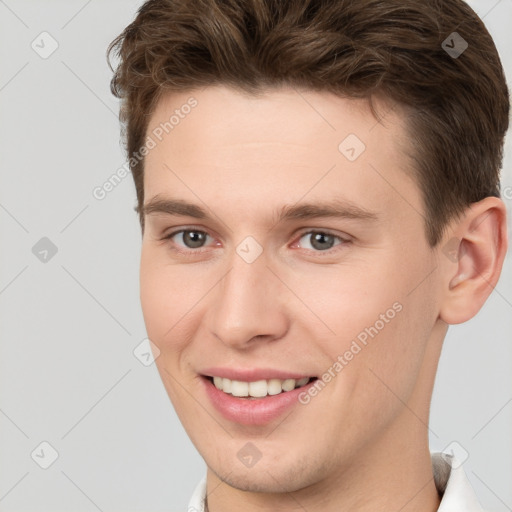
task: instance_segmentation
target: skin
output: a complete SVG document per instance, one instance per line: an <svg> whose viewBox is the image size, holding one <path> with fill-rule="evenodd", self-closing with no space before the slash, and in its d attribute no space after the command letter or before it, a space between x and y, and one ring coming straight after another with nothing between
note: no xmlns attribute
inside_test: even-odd
<svg viewBox="0 0 512 512"><path fill-rule="evenodd" d="M311 512L390 510L425 512L437 510L440 502L433 479L428 443L428 415L437 362L448 324L464 322L476 314L498 280L506 249L505 209L501 199L487 198L471 206L464 215L450 223L439 245L431 249L425 236L421 193L411 174L412 162L404 155L409 136L400 111L379 100L376 107L387 113L379 124L365 101L337 97L327 93L282 88L254 97L220 85L203 89L169 94L161 99L149 122L148 134L193 95L199 104L146 155L144 183L146 205L156 196L185 200L207 209L209 219L152 212L145 216L140 273L141 304L148 335L161 352L156 362L162 381L187 433L206 462L209 512L307 510ZM347 350L360 332L371 326L397 302L403 309L306 405L298 404L277 420L262 426L241 425L221 417L205 394L198 373L208 366L275 368L319 377ZM274 213L284 206L305 202L319 204L336 198L374 213L377 219L320 218L275 222ZM337 148L351 132L364 142L366 150L352 163ZM249 235L263 247L263 253L250 265L236 253L236 247ZM182 232L165 241L164 236L181 229L208 233L201 249L187 246ZM258 448L262 458L252 467L246 467L236 455L248 441ZM324 232L337 236L320 251L307 231ZM460 258L448 258L442 248L455 237Z"/></svg>

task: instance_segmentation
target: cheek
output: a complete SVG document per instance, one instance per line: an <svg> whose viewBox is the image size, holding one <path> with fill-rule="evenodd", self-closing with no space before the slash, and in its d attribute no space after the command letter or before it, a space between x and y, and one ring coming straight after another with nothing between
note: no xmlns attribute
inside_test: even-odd
<svg viewBox="0 0 512 512"><path fill-rule="evenodd" d="M143 245L140 266L140 297L142 310L147 333L149 338L162 350L179 351L185 339L183 329L186 322L182 321L191 309L199 300L201 290L187 278L186 271L177 271L177 267L169 264L162 255L162 251L153 249Z"/></svg>
<svg viewBox="0 0 512 512"><path fill-rule="evenodd" d="M395 399L388 388L395 390L400 396L410 394L420 369L425 348L435 321L435 296L432 279L424 279L432 270L428 259L407 263L394 252L390 251L379 259L359 266L323 269L314 273L297 275L289 283L299 297L303 297L307 307L316 314L296 315L306 331L313 320L318 327L316 340L317 346L325 355L325 370L344 376L336 380L343 395L355 393L362 399L366 396L370 404L377 396L386 401ZM415 286L421 282L421 286L414 290Z"/></svg>
<svg viewBox="0 0 512 512"><path fill-rule="evenodd" d="M178 270L177 266L171 265L162 250L157 250L143 244L140 263L140 298L143 316L148 337L161 351L155 363L170 399L179 416L186 419L192 405L189 393L183 390L183 376L187 368L184 355L194 335L191 330L197 323L189 320L196 314L200 304L200 298L205 292L194 285L195 281L191 281L191 277L183 266Z"/></svg>
<svg viewBox="0 0 512 512"><path fill-rule="evenodd" d="M297 321L318 324L318 333L323 339L332 340L329 344L334 348L336 357L341 349L349 348L351 341L360 335L361 341L369 337L368 330L375 331L374 327L380 332L390 324L397 315L400 299L399 285L389 265L382 264L378 266L367 263L358 265L345 265L315 268L312 264L306 271L287 276L286 281L297 296L302 300L303 304L298 306L305 310L306 314L295 315ZM308 312L303 306L307 306Z"/></svg>

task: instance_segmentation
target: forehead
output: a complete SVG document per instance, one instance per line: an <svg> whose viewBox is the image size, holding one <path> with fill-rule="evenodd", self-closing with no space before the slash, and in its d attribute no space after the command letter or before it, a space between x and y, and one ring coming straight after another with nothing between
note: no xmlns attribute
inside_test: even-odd
<svg viewBox="0 0 512 512"><path fill-rule="evenodd" d="M251 143L281 143L311 146L312 141L321 143L319 150L338 145L345 135L352 133L367 145L378 140L385 134L396 140L398 136L405 137L398 106L381 98L372 99L385 124L380 123L371 112L368 99L344 98L325 91L306 91L287 87L267 90L256 95L241 92L225 86L218 85L184 92L167 93L160 99L148 125L148 136L156 129L156 138L165 137L169 145L187 143L186 137L192 129L195 137L209 143L208 149ZM197 151L202 147L186 146ZM224 136L229 133L229 140Z"/></svg>
<svg viewBox="0 0 512 512"><path fill-rule="evenodd" d="M302 91L290 88L271 90L256 96L238 92L228 87L214 86L203 89L169 94L162 97L149 122L146 135L153 140L155 146L146 157L144 184L146 201L158 194L193 200L203 197L223 204L227 201L245 211L261 203L262 198L274 208L279 206L278 199L286 198L287 202L299 201L303 196L310 200L341 197L368 209L377 205L384 210L396 205L396 198L405 195L421 209L418 190L411 178L410 162L404 151L408 144L407 133L399 109L381 100L374 101L383 122L375 118L366 99L347 99L325 92Z"/></svg>

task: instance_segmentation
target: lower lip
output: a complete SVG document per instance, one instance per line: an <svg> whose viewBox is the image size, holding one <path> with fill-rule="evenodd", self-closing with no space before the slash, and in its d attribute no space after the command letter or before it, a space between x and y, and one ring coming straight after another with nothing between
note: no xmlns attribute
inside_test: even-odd
<svg viewBox="0 0 512 512"><path fill-rule="evenodd" d="M214 407L227 419L235 423L246 425L265 425L276 419L294 406L300 405L298 398L301 393L306 392L313 385L315 381L311 381L306 385L287 392L282 392L279 394L253 399L235 397L216 388L212 381L205 377L202 377L206 392Z"/></svg>

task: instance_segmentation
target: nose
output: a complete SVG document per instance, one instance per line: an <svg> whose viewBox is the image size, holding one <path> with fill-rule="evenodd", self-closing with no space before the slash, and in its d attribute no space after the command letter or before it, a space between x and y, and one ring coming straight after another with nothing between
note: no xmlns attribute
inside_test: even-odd
<svg viewBox="0 0 512 512"><path fill-rule="evenodd" d="M289 327L289 316L287 310L287 302L290 298L286 287L276 274L275 269L270 269L264 252L254 262L248 263L235 253L230 261L231 265L229 271L213 290L210 298L211 302L207 315L210 332L225 344L237 349L246 349L256 343L278 339L284 336Z"/></svg>

